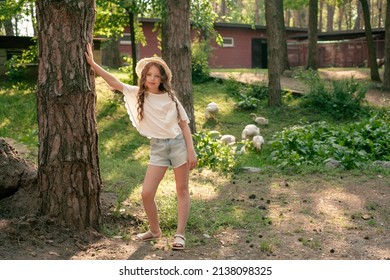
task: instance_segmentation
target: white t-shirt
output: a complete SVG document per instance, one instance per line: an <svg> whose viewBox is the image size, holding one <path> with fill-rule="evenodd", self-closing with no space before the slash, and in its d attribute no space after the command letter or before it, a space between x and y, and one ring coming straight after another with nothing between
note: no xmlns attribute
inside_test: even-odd
<svg viewBox="0 0 390 280"><path fill-rule="evenodd" d="M178 123L176 105L168 95L167 93L160 94L148 93L145 95L144 108L144 114L143 119L139 122L137 108L137 93L140 87L124 84L124 89L123 91L126 108L133 126L138 130L140 134L149 138L156 138L160 139L175 138L182 133L181 129ZM177 102L181 120L189 123L189 119L182 105L176 97L175 98Z"/></svg>

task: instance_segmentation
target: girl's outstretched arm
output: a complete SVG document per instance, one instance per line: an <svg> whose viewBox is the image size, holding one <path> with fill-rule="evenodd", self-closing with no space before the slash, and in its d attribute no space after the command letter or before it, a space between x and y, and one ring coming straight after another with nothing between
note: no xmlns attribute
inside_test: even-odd
<svg viewBox="0 0 390 280"><path fill-rule="evenodd" d="M99 76L101 76L110 86L116 90L123 92L123 83L120 81L115 77L105 70L93 60L93 53L91 44L87 44L87 50L85 53L86 59L87 61Z"/></svg>

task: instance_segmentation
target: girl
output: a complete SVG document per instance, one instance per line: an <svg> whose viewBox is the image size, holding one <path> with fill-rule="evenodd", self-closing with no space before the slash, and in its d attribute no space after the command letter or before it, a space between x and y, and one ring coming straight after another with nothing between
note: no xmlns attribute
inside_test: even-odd
<svg viewBox="0 0 390 280"><path fill-rule="evenodd" d="M137 62L136 71L139 79L138 86L132 86L123 83L94 62L92 48L89 43L85 55L87 61L95 71L99 75L113 88L123 93L127 111L134 127L138 130L140 134L151 139L150 159L143 184L142 193L143 205L149 221L149 231L138 235L136 239L144 241L160 238L161 234L155 197L158 186L165 174L168 167L172 166L174 172L178 203L178 221L177 230L174 236L173 249L185 249L185 239L184 233L190 210L189 179L189 173L197 164L196 154L193 146L192 137L188 124L189 120L184 108L172 92L171 83L172 75L170 69L162 59L157 57L145 58Z"/></svg>

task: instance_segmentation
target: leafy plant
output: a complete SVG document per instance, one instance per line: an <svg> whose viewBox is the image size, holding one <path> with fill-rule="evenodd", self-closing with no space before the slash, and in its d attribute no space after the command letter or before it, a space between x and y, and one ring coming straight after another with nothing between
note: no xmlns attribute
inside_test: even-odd
<svg viewBox="0 0 390 280"><path fill-rule="evenodd" d="M34 44L29 47L28 49L23 51L21 55L13 55L12 58L5 62L5 66L8 70L6 73L6 75L10 81L15 83L20 82L25 80L28 73L28 69L27 66L37 62L38 52L38 47L36 42L36 38L32 39Z"/></svg>
<svg viewBox="0 0 390 280"><path fill-rule="evenodd" d="M239 159L241 155L245 152L246 148L251 146L250 141L244 141L238 142L232 145L227 145L223 143L219 140L220 136L219 132L199 132L194 134L195 150L197 154L198 158L198 167L206 167L211 169L220 171L231 172L237 170L239 166Z"/></svg>
<svg viewBox="0 0 390 280"><path fill-rule="evenodd" d="M228 79L224 81L225 89L228 94L234 97L237 97L238 94L242 85L240 82L236 81L233 77L229 77Z"/></svg>
<svg viewBox="0 0 390 280"><path fill-rule="evenodd" d="M250 110L255 109L258 107L258 103L260 100L251 96L243 94L240 94L240 100L237 104L237 107L241 108L239 109Z"/></svg>
<svg viewBox="0 0 390 280"><path fill-rule="evenodd" d="M203 41L195 40L192 44L192 78L193 82L197 83L201 83L206 81L210 79L210 68L208 62L210 51L210 45L208 41Z"/></svg>
<svg viewBox="0 0 390 280"><path fill-rule="evenodd" d="M321 164L326 160L330 158L340 161L343 166L348 169L356 168L361 166L368 161L381 160L390 160L390 123L384 119L375 116L370 119L362 122L354 123L342 126L332 126L325 122L322 122L300 126L293 126L275 134L271 143L271 160L281 167L288 166L296 166L312 164Z"/></svg>
<svg viewBox="0 0 390 280"><path fill-rule="evenodd" d="M119 67L118 71L119 69L121 72L126 74L127 77L128 78L122 81L129 84L133 84L133 75L132 62L132 58L128 56L123 56L122 58L126 65Z"/></svg>
<svg viewBox="0 0 390 280"><path fill-rule="evenodd" d="M328 84L321 80L317 71L308 70L306 71L298 72L298 77L302 79L309 87L309 93L302 98L301 105L304 107L308 107L314 110L324 112L336 119L344 118L345 119L349 118L350 119L355 118L364 111L362 105L368 87L361 83L356 82L353 78L349 79L335 80Z"/></svg>
<svg viewBox="0 0 390 280"><path fill-rule="evenodd" d="M240 83L231 78L225 82L227 92L233 96L234 96L237 101L236 106L240 109L246 110L250 110L258 108L258 106L260 99L268 94L268 89L260 84L248 85Z"/></svg>

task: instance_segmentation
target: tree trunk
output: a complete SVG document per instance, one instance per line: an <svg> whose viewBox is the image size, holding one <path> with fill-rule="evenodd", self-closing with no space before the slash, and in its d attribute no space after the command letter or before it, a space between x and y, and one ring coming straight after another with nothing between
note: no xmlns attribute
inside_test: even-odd
<svg viewBox="0 0 390 280"><path fill-rule="evenodd" d="M390 91L390 1L386 3L385 30L385 57L383 85L385 90Z"/></svg>
<svg viewBox="0 0 390 280"><path fill-rule="evenodd" d="M327 29L326 27L327 32L329 32L333 31L334 18L335 6L331 4L328 3L327 6Z"/></svg>
<svg viewBox="0 0 390 280"><path fill-rule="evenodd" d="M368 55L370 64L371 80L374 81L381 81L380 77L377 63L376 58L376 50L373 39L372 34L370 19L369 7L367 1L368 0L360 0L362 6L364 18L365 27L366 41L367 39Z"/></svg>
<svg viewBox="0 0 390 280"><path fill-rule="evenodd" d="M344 14L344 10L345 10L343 6L338 6L339 12L338 26L338 30L341 31L342 29L342 25L343 19L342 21Z"/></svg>
<svg viewBox="0 0 390 280"><path fill-rule="evenodd" d="M322 0L320 0L319 5L320 5L319 12L319 19L318 30L321 32L323 29L323 14L322 10L323 12L324 1Z"/></svg>
<svg viewBox="0 0 390 280"><path fill-rule="evenodd" d="M345 14L345 18L346 28L348 30L352 30L352 20L353 16L352 11L352 4L353 3L349 2L345 4L347 8L347 10Z"/></svg>
<svg viewBox="0 0 390 280"><path fill-rule="evenodd" d="M37 33L36 16L36 12L35 3L30 3L30 16L33 29L33 37L37 37Z"/></svg>
<svg viewBox="0 0 390 280"><path fill-rule="evenodd" d="M37 90L37 101L39 136L38 175L38 184L40 188L41 205L40 214L52 216L64 221L66 225L75 230L80 230L90 227L98 229L101 224L100 198L101 182L99 167L97 126L95 113L96 109L96 98L94 78L91 74L84 55L86 44L92 42L92 33L95 17L95 0L78 1L74 0L62 1L37 0L38 39L39 51L39 72Z"/></svg>
<svg viewBox="0 0 390 280"><path fill-rule="evenodd" d="M377 28L381 28L382 26L382 0L378 0L378 23Z"/></svg>
<svg viewBox="0 0 390 280"><path fill-rule="evenodd" d="M133 81L133 85L137 85L137 76L136 71L137 57L137 53L135 33L135 16L133 12L129 9L127 9L127 11L129 18L130 34L131 38L132 58L132 69L133 75L132 79Z"/></svg>
<svg viewBox="0 0 390 280"><path fill-rule="evenodd" d="M357 14L354 27L354 30L361 30L362 28L362 21L363 15L362 8L360 2L360 0L356 0L357 10Z"/></svg>
<svg viewBox="0 0 390 280"><path fill-rule="evenodd" d="M261 7L260 0L255 0L255 12L254 10L255 16L255 24L258 25L260 24L260 12L261 8L260 10Z"/></svg>
<svg viewBox="0 0 390 280"><path fill-rule="evenodd" d="M277 24L280 31L282 33L281 36L283 36L281 52L280 60L281 58L280 64L282 65L281 74L286 70L290 69L288 58L287 44L285 27L284 14L283 10L284 12L283 0L276 0L278 20Z"/></svg>
<svg viewBox="0 0 390 280"><path fill-rule="evenodd" d="M280 19L279 13L283 13L283 11L278 10L278 6L276 1L265 1L266 21L267 30L268 52L268 86L269 90L268 105L272 107L276 106L280 106L282 104L281 95L281 85L280 81L282 65L281 66L280 59L282 56L283 41L285 40L282 31L278 26Z"/></svg>
<svg viewBox="0 0 390 280"><path fill-rule="evenodd" d="M227 12L228 9L227 8L226 0L221 0L221 6L218 14L219 16L219 18L224 18L227 14L228 10ZM225 19L222 20L225 21Z"/></svg>
<svg viewBox="0 0 390 280"><path fill-rule="evenodd" d="M290 27L291 16L291 12L288 8L285 12L285 26Z"/></svg>
<svg viewBox="0 0 390 280"><path fill-rule="evenodd" d="M310 69L317 70L317 51L318 29L318 0L310 0L309 3L309 20L308 49L308 53L307 68Z"/></svg>
<svg viewBox="0 0 390 280"><path fill-rule="evenodd" d="M5 30L6 36L13 36L15 35L14 32L13 24L11 19L7 19L2 22Z"/></svg>
<svg viewBox="0 0 390 280"><path fill-rule="evenodd" d="M293 13L294 23L294 27L305 27L305 20L303 14L303 12L299 10L294 10ZM269 1L264 1L267 2Z"/></svg>
<svg viewBox="0 0 390 280"><path fill-rule="evenodd" d="M172 79L173 87L179 99L186 111L190 120L190 128L192 133L196 132L194 109L193 105L192 84L191 55L190 20L190 0L184 0L180 1L176 0L166 0L165 5L166 9L166 13L162 18L162 58L166 61L172 72Z"/></svg>

